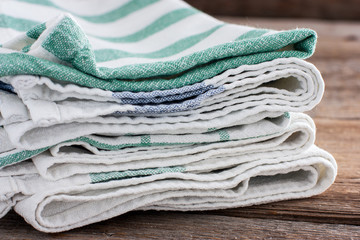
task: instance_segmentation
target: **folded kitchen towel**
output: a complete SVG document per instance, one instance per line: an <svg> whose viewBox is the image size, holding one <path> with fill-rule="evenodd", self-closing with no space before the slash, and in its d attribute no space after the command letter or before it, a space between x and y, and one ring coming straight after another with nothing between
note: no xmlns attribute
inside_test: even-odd
<svg viewBox="0 0 360 240"><path fill-rule="evenodd" d="M312 109L321 99L324 89L324 85L320 74L313 65L295 58L277 59L272 61L254 65L246 65L231 69L211 79L203 81L203 85L217 87L203 93L180 100L167 101L163 103L145 104L125 104L108 100L103 96L107 93L98 89L89 89L73 85L62 86L54 84L47 78L25 75L6 78L13 86L20 98L9 101L4 101L0 106L0 111L4 110L7 114L3 116L5 122L11 123L4 126L11 141L16 147L34 150L88 134L115 134L119 135L144 134L179 133L199 133L206 132L209 128L216 129L254 122L265 117L275 117L281 115L286 111L301 112ZM134 100L143 98L135 98L136 95L147 95L143 92L137 94L128 92ZM0 96L0 100L7 97L9 93L2 92ZM11 108L12 104L25 105L20 108ZM32 86L28 88L21 88L24 82ZM181 92L186 90L179 88L173 90ZM95 99L79 99L87 96ZM124 95L127 92L118 92ZM174 96L169 93L168 97ZM185 97L183 92L180 96Z"/></svg>
<svg viewBox="0 0 360 240"><path fill-rule="evenodd" d="M80 142L83 147L85 143L87 148L91 147L106 150L117 150L125 148L136 147L163 146L175 146L201 144L223 141L244 140L254 141L254 138L258 140L262 137L276 135L289 125L289 112L278 117L262 119L252 124L237 125L226 128L217 129L215 128L207 128L207 132L200 133L176 134L173 131L168 134L152 134L132 135L126 134L117 136L93 135L86 135L74 139L68 140L63 143L56 146L58 148L63 145L76 145ZM50 146L34 150L26 150L15 148L10 142L5 131L0 128L0 133L3 132L2 142L8 143L7 151L3 151L0 155L0 168L25 160L47 150ZM125 124L116 124L108 127L115 128L116 125L119 129L132 127ZM133 126L134 128L143 126L139 124ZM49 139L52 136L47 135ZM78 130L75 127L74 131Z"/></svg>
<svg viewBox="0 0 360 240"><path fill-rule="evenodd" d="M316 40L316 32L306 29L299 29L280 32L230 24L226 24L198 11L181 1L175 0L140 0L111 2L111 4L100 4L97 0L84 1L74 4L70 1L28 0L1 2L2 16L2 48L0 54L1 64L0 76L26 74L46 76L58 81L75 83L79 85L113 91L146 91L171 89L193 84L212 77L228 69L235 68L240 65L260 63L278 58L291 57L306 58L313 53ZM127 81L134 79L146 79L146 81Z"/></svg>
<svg viewBox="0 0 360 240"><path fill-rule="evenodd" d="M193 122L197 119L214 119L218 116L241 111L242 118L264 112L307 111L319 102L323 89L321 77L314 67L297 59L288 57L305 58L311 55L315 49L316 35L314 31L306 29L279 31L260 29L223 23L200 12L180 0L162 1L144 0L122 1L99 7L98 2L94 1L71 4L58 1L6 1L2 3L4 31L0 53L0 74L3 85L17 93L27 108L28 120L4 126L15 147L34 150L84 135L104 132L109 130L95 130L97 122L104 123L102 116L135 114L148 115L189 111L177 115L186 115L186 121ZM67 127L66 122L91 122L92 126L81 125L87 130L72 131L73 125ZM170 119L184 123L184 116ZM160 119L168 125L169 118Z"/></svg>
<svg viewBox="0 0 360 240"><path fill-rule="evenodd" d="M26 194L33 194L29 197L17 196L17 203L14 209L36 228L46 232L56 232L63 231L95 222L101 221L135 209L194 210L205 210L244 206L282 200L307 197L323 192L334 180L336 173L336 165L331 155L313 146L313 148L299 154L274 158L262 156L260 160L256 160L249 154L244 159L251 161L225 170L217 171L205 171L200 174L183 172L183 167L173 168L167 171L159 170L162 174L156 174L146 177L126 178L119 180L100 183L87 183L75 178L54 182L46 182L33 175L31 179L26 179L28 184L23 185L27 190ZM241 154L236 159L241 160ZM35 195L32 191L36 191Z"/></svg>
<svg viewBox="0 0 360 240"><path fill-rule="evenodd" d="M4 168L0 180L1 184L9 187L2 190L4 204L13 205L12 199L16 201L15 210L40 231L53 232L62 231L103 220L134 209L199 210L244 206L292 198L299 198L321 193L333 182L336 174L336 164L331 155L313 145L314 139L314 125L310 118L303 114L292 114L290 124L281 132L273 136L265 136L256 141L242 140L184 146L174 149L163 147L105 152L98 151L84 152L68 144L55 147L49 151L34 157L32 162L26 162Z"/></svg>
<svg viewBox="0 0 360 240"><path fill-rule="evenodd" d="M292 113L286 124L282 123L277 126L268 120L264 120L260 123L234 127L201 135L197 135L197 141L188 142L184 141L179 144L173 144L171 140L174 136L168 137L166 141L158 143L156 137L150 138L148 144L153 144L153 146L117 149L122 145L113 145L121 140L117 138L114 140L103 139L93 136L93 140L100 141L107 144L108 149L112 148L114 150L103 150L86 142L68 142L57 145L49 149L46 153L40 154L32 158L33 161L39 173L43 178L51 180L56 180L78 174L89 173L96 173L118 171L125 171L129 169L138 169L168 167L177 166L192 163L191 171L202 171L206 169L204 162L215 163L219 167L226 168L231 161L234 164L233 160L218 160L219 156L235 157L240 154L267 151L273 156L277 154L285 155L290 153L294 154L306 150L314 143L315 135L315 127L311 119L306 115ZM186 139L192 136L180 135ZM166 136L160 136L160 139L165 139ZM259 129L250 129L255 126ZM225 135L228 139L224 140Z"/></svg>
<svg viewBox="0 0 360 240"><path fill-rule="evenodd" d="M315 49L316 33L308 29L277 31L230 24L219 21L197 10L180 0L127 0L102 2L98 0L79 1L61 0L11 0L0 2L0 187L0 218L12 208L40 231L59 232L103 220L133 210L206 210L245 206L295 198L308 197L325 191L334 181L336 174L336 162L330 154L314 146L315 126L311 118L302 113L315 107L321 100L324 89L323 79L316 67L302 60L312 55Z"/></svg>

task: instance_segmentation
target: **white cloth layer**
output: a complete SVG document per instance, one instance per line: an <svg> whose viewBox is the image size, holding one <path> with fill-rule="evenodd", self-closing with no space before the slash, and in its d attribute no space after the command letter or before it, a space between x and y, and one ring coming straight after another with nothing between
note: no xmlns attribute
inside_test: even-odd
<svg viewBox="0 0 360 240"><path fill-rule="evenodd" d="M311 119L304 114L292 114L289 126L279 133L257 139L249 139L191 146L173 147L157 147L126 149L118 151L100 151L89 145L82 144L86 151L63 144L40 154L31 161L24 162L4 168L0 173L0 184L7 187L1 189L0 211L6 212L12 207L37 229L47 232L63 231L106 219L136 209L197 210L244 206L288 199L307 197L320 193L329 187L334 180L337 169L336 164L331 155L313 145L315 136L315 128ZM152 172L155 168L174 167L175 170L166 172ZM137 171L143 171L140 175L121 175L125 171Z"/></svg>
<svg viewBox="0 0 360 240"><path fill-rule="evenodd" d="M269 154L259 159L253 159L252 154L240 155L234 159L242 159L244 163L225 169L202 173L174 172L142 177L125 179L101 183L91 184L79 183L72 178L73 184L63 179L59 185L53 184L46 185L41 181L41 190L37 189L36 193L26 198L21 198L14 207L15 211L21 215L38 230L46 232L58 232L100 221L137 209L195 210L214 209L252 205L282 200L307 197L321 193L333 183L336 173L336 164L331 155L313 146L308 150L300 153L286 156L273 157ZM34 185L34 181L27 180L26 183ZM30 187L26 185L25 189L29 191ZM218 162L225 160L220 157Z"/></svg>
<svg viewBox="0 0 360 240"><path fill-rule="evenodd" d="M290 123L290 114L286 113L279 117L275 118L266 118L252 124L240 125L228 128L216 129L209 129L207 133L187 134L180 134L176 135L172 134L142 135L128 136L130 135L114 136L105 136L93 135L83 136L79 138L59 144L52 149L60 148L64 146L79 145L92 151L107 150L101 153L108 152L110 150L115 151L131 147L135 147L136 151L144 151L144 149L155 149L148 147L155 146L166 146L165 149L176 150L176 147L170 148L170 146L180 146L188 145L212 143L224 141L231 141L240 140L243 142L248 142L260 141L266 137L270 137L278 134L284 131ZM7 146L9 150L0 154L0 168L28 159L48 149L49 147L32 151L17 149L13 146ZM0 129L3 137L1 140L9 142L6 134L3 129ZM121 152L129 151L126 149Z"/></svg>
<svg viewBox="0 0 360 240"><path fill-rule="evenodd" d="M53 181L79 174L96 173L116 171L124 171L134 169L156 168L174 166L186 166L187 171L194 171L199 172L204 171L215 166L222 168L234 164L239 164L233 158L239 155L252 154L255 156L259 153L259 158L263 157L263 151L270 152L274 156L296 154L307 149L314 143L315 135L315 126L312 120L307 115L298 113L291 113L291 118L290 123L279 128L275 125L266 124L266 120L262 120L264 124L251 124L225 130L232 141L206 143L203 137L198 135L198 141L204 143L195 145L165 146L126 148L114 151L101 150L85 142L69 142L56 145L47 151L32 158L33 161L38 171L43 178ZM100 139L101 143L111 144L112 140ZM227 161L223 160L219 161L218 157L229 157Z"/></svg>
<svg viewBox="0 0 360 240"><path fill-rule="evenodd" d="M220 85L225 91L203 99L195 109L158 115L160 117L149 116L145 113L132 116L124 116L120 114L130 115L126 111L140 107L133 105L98 101L104 91L97 89L91 90L72 85L63 86L53 83L49 79L25 76L8 77L6 81L12 83L26 105L23 116L19 117L19 111L13 113L19 119L24 118L29 120L16 122L4 126L14 147L32 150L55 144L78 137L91 134L119 135L130 134L197 133L206 132L208 128L217 128L230 127L235 125L252 123L266 117L275 117L286 111L304 112L311 109L320 101L324 89L324 85L320 74L313 65L297 59L290 58L288 59L280 59L255 65L245 65L235 69L231 69L218 76L205 81L207 85ZM52 101L62 94L70 94L71 98ZM75 100L77 95L79 99L86 96L97 101L85 100ZM118 117L110 115L117 111ZM9 109L4 103L0 107ZM8 113L7 115L10 119L12 115ZM24 80L27 84L21 84ZM29 84L29 80L35 83ZM149 106L141 106L147 109ZM22 89L21 85L27 87ZM110 99L106 97L104 101Z"/></svg>

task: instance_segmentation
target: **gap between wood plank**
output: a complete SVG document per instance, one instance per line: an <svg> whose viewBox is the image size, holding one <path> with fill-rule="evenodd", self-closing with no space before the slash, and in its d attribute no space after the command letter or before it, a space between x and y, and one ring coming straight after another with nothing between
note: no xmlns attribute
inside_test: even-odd
<svg viewBox="0 0 360 240"><path fill-rule="evenodd" d="M35 239L39 240L48 239L85 239L89 240L96 239L162 239L264 239L270 238L283 239L355 239L360 237L360 226L333 224L321 224L296 221L298 222L268 219L259 219L221 216L193 213L171 212L161 212L150 211L146 212L133 212L112 219L62 233L52 234L47 234L36 231L22 221L12 213L6 219L0 226L1 238L6 239L25 238L30 240ZM16 225L16 231L10 227Z"/></svg>

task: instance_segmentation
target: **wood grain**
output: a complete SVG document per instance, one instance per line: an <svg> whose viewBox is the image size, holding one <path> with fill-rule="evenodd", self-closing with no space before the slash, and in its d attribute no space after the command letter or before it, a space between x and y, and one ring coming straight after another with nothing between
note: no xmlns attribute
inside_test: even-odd
<svg viewBox="0 0 360 240"><path fill-rule="evenodd" d="M190 4L199 9L212 15L225 15L241 17L241 16L252 17L299 18L337 19L358 20L360 19L360 15L359 0L294 0L289 1L285 0L270 0L266 1L258 0L210 0L212 1L204 0L185 0Z"/></svg>
<svg viewBox="0 0 360 240"><path fill-rule="evenodd" d="M296 27L310 27L315 29L319 35L317 51L309 61L315 64L321 71L326 84L326 91L322 102L310 113L317 125L317 145L331 152L337 160L338 166L338 175L336 180L329 190L322 194L311 198L279 202L251 207L213 211L184 213L178 212L133 212L102 222L63 233L55 234L46 234L36 231L19 216L12 212L0 220L0 239L151 239L262 239L266 238L285 239L360 239L360 93L360 23L353 23L299 20L288 20L284 21L264 19L223 18L224 20L241 24L254 25L258 27L279 29L288 29Z"/></svg>
<svg viewBox="0 0 360 240"><path fill-rule="evenodd" d="M333 119L346 119L359 120L360 118L360 58L347 59L343 60L332 58L329 57L329 61L324 58L315 58L310 60L321 72L325 82L325 93L321 103L309 114L314 117Z"/></svg>
<svg viewBox="0 0 360 240"><path fill-rule="evenodd" d="M63 233L49 234L37 232L27 225L23 226L17 223L21 221L15 214L10 214L6 217L7 221L3 222L3 226L6 230L2 232L1 239L35 239L39 240L52 239L108 239L112 240L119 239L216 239L220 240L225 239L268 239L276 237L276 239L356 239L360 238L360 226L333 224L321 224L296 221L287 221L249 218L222 216L194 213L160 212L149 211L147 212L133 212L114 218L110 220L93 224L89 226ZM11 228L17 225L16 232Z"/></svg>

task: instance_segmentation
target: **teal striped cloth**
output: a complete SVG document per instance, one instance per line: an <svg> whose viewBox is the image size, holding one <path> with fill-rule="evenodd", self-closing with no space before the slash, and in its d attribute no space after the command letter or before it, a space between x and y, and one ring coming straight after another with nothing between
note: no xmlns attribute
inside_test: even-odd
<svg viewBox="0 0 360 240"><path fill-rule="evenodd" d="M0 15L0 27L5 30L0 39L3 48L0 53L0 76L27 74L40 75L84 86L114 91L149 91L176 88L196 83L214 76L228 69L245 64L255 64L279 58L288 57L307 58L313 53L316 41L316 32L306 29L299 29L279 32L229 24L219 21L200 12L181 1L149 0L119 1L113 7L93 5L97 8L87 8L88 3L68 4L59 2L22 0L3 3L4 14ZM65 10L73 15L63 14Z"/></svg>
<svg viewBox="0 0 360 240"><path fill-rule="evenodd" d="M230 208L312 196L323 192L334 182L337 167L334 158L328 153L314 146L315 126L310 117L302 113L313 109L320 101L324 91L324 81L315 66L303 60L314 53L317 36L312 29L299 29L278 31L231 24L220 21L178 0L5 0L0 3L0 218L12 208L38 230L45 232L61 232L111 218L132 210L175 210L186 211Z"/></svg>

